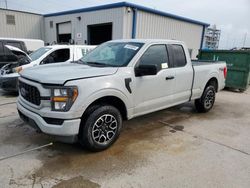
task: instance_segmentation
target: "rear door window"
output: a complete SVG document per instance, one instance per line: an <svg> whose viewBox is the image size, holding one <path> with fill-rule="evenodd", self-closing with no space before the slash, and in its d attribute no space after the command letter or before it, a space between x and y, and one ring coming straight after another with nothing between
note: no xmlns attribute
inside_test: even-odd
<svg viewBox="0 0 250 188"><path fill-rule="evenodd" d="M67 49L62 49L56 50L46 57L44 61L43 62L44 64L53 63L64 62L68 60L69 60L70 56L70 51L67 47Z"/></svg>
<svg viewBox="0 0 250 188"><path fill-rule="evenodd" d="M186 58L184 50L182 46L177 44L171 44L167 46L168 48L169 53L171 62L171 66L174 67L181 67L185 66L187 62L186 63Z"/></svg>

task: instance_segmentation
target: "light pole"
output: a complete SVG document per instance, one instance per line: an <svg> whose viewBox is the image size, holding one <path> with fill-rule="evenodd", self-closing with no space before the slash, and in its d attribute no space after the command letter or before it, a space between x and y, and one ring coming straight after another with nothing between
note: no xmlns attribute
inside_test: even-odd
<svg viewBox="0 0 250 188"><path fill-rule="evenodd" d="M7 0L3 0L5 1L5 5L6 9L8 9L8 5Z"/></svg>
<svg viewBox="0 0 250 188"><path fill-rule="evenodd" d="M245 45L247 37L247 33L246 31L243 42L243 47L245 47Z"/></svg>

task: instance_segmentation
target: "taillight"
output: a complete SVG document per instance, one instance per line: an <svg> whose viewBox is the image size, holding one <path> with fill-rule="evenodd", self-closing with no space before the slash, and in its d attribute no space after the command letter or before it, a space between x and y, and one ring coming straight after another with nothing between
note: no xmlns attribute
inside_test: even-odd
<svg viewBox="0 0 250 188"><path fill-rule="evenodd" d="M227 67L224 67L223 71L224 75L225 80L227 76Z"/></svg>

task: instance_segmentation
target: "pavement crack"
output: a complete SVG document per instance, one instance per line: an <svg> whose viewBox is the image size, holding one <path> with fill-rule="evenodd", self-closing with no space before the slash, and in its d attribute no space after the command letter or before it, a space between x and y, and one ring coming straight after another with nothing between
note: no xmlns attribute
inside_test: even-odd
<svg viewBox="0 0 250 188"><path fill-rule="evenodd" d="M194 134L183 129L185 127L180 125L175 125L162 121L158 121L161 123L177 131L181 131L195 137L199 138L203 140L209 141L209 142L222 146L227 148L241 153L246 155L250 156L250 153L244 151L240 149L235 148L231 146L221 143L205 137L198 135Z"/></svg>
<svg viewBox="0 0 250 188"><path fill-rule="evenodd" d="M9 103L4 103L0 104L0 106L2 106L11 104L15 104L17 102L7 102Z"/></svg>
<svg viewBox="0 0 250 188"><path fill-rule="evenodd" d="M13 117L18 115L15 115L17 114L13 115L1 116L0 119L2 118Z"/></svg>

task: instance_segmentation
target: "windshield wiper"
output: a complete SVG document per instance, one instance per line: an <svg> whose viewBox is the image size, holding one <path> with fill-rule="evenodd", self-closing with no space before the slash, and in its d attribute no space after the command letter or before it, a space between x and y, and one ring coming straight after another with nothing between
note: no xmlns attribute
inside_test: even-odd
<svg viewBox="0 0 250 188"><path fill-rule="evenodd" d="M73 61L70 63L82 64L86 64L86 62L85 62L80 59L79 60Z"/></svg>
<svg viewBox="0 0 250 188"><path fill-rule="evenodd" d="M112 66L107 64L106 63L96 62L83 62L87 64L87 65L91 65L104 66Z"/></svg>
<svg viewBox="0 0 250 188"><path fill-rule="evenodd" d="M87 62L80 59L78 61L74 61L71 63L83 64L91 66L104 67L116 67L116 65L114 65L98 62L93 62L89 61Z"/></svg>

